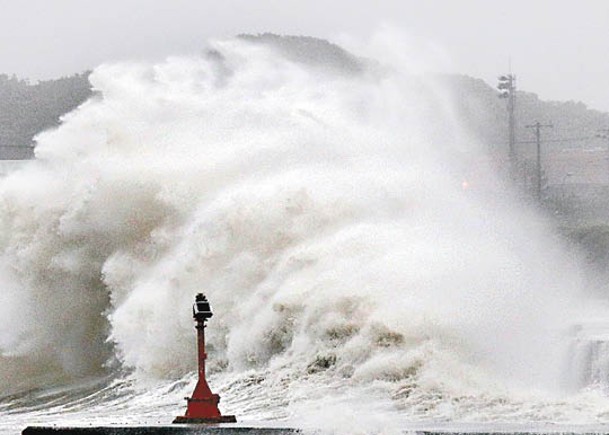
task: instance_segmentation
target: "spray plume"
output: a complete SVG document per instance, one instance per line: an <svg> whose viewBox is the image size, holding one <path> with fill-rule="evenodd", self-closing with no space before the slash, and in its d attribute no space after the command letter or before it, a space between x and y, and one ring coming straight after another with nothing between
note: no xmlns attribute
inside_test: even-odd
<svg viewBox="0 0 609 435"><path fill-rule="evenodd" d="M35 161L0 182L3 286L0 322L0 372L7 392L24 386L13 381L29 373L42 383L95 374L103 364L131 371L139 378L178 379L194 369L194 347L189 307L196 292L205 291L214 306L215 315L209 337L212 371L227 382L228 403L237 402L238 393L266 382L266 410L284 406L287 393L302 416L315 411L312 398L329 387L339 395L372 388L380 406L398 407L420 418L444 414L438 403L460 397L508 396L513 388L558 386L565 354L564 331L580 286L578 273L541 219L514 200L498 179L488 176L486 190L464 189L461 174L465 154L485 152L458 127L440 88L405 62L374 62L355 57L334 46L311 39L264 37L214 41L204 57L171 58L161 64L103 64L90 76L96 96L65 117L60 128L39 135ZM273 403L272 394L285 395Z"/></svg>

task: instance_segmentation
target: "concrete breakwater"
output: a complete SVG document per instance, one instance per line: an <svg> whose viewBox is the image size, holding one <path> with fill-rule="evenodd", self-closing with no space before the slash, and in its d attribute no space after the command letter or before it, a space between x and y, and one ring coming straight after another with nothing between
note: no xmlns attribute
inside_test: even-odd
<svg viewBox="0 0 609 435"><path fill-rule="evenodd" d="M247 427L224 427L201 425L173 425L169 426L101 426L79 427L39 426L31 426L22 431L22 435L285 435L298 433L299 430L292 428Z"/></svg>
<svg viewBox="0 0 609 435"><path fill-rule="evenodd" d="M163 426L100 426L78 427L43 426L31 426L22 431L22 435L288 435L304 433L323 435L323 431L318 432L314 430L303 431L299 429L286 427L252 427L230 426L186 425L165 425ZM403 433L410 435L609 435L609 427L600 426L564 427L536 427L528 429L511 430L504 428L479 428L472 430L422 430L415 428L405 428Z"/></svg>

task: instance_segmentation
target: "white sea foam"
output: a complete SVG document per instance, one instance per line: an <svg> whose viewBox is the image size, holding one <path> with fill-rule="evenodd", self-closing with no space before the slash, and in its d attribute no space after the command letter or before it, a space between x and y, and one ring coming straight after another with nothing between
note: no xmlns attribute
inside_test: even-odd
<svg viewBox="0 0 609 435"><path fill-rule="evenodd" d="M250 418L292 418L307 422L332 410L366 429L380 424L376 417L351 416L340 409L384 409L409 418L470 421L599 418L607 404L599 396L590 412L579 412L576 398L549 399L540 390L556 394L563 379L570 326L581 295L579 271L541 219L516 201L499 180L487 175L484 188L463 189L462 168L465 154L485 152L457 126L441 90L405 61L380 63L347 57L359 67L327 70L313 58L299 63L268 43L236 39L211 42L208 55L148 64L126 63L100 66L90 77L97 95L63 119L61 127L38 136L37 159L0 182L3 287L0 323L1 369L4 393L21 389L24 373L36 373L44 383L97 374L103 362L133 371L136 379L176 380L194 370L194 343L190 308L195 292L206 292L216 312L209 327L210 367L231 412L238 404Z"/></svg>

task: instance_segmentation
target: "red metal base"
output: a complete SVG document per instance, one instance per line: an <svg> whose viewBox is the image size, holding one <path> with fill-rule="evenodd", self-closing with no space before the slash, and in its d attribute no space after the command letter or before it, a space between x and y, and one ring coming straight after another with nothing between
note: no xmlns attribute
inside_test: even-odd
<svg viewBox="0 0 609 435"><path fill-rule="evenodd" d="M216 418L221 416L218 406L220 399L219 395L215 394L211 394L206 397L196 397L194 394L192 398L186 398L187 402L187 409L185 415L186 417L199 418Z"/></svg>
<svg viewBox="0 0 609 435"><path fill-rule="evenodd" d="M207 424L230 423L236 423L236 417L233 415L227 415L214 418L196 418L183 416L179 416L174 419L173 424Z"/></svg>
<svg viewBox="0 0 609 435"><path fill-rule="evenodd" d="M232 423L236 422L236 417L233 415L222 416L217 406L220 399L219 395L215 394L211 394L201 398L186 398L187 402L187 409L185 415L176 417L173 423L205 424L224 423Z"/></svg>

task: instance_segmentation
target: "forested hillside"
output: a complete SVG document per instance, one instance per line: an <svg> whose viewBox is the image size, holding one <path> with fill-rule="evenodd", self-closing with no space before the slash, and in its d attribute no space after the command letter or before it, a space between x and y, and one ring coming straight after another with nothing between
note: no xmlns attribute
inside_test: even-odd
<svg viewBox="0 0 609 435"><path fill-rule="evenodd" d="M44 130L58 125L60 116L72 110L86 100L92 93L88 78L88 73L82 73L68 77L31 84L25 80L0 74L0 159L24 159L33 157L33 137L38 133Z"/></svg>
<svg viewBox="0 0 609 435"><path fill-rule="evenodd" d="M609 113L591 109L581 102L568 101L564 102L542 100L533 92L517 91L515 105L517 150L521 156L534 153L534 148L531 143L534 139L534 131L525 127L538 121L545 124L552 124L553 128L544 131L544 138L547 142L546 146L548 151L569 148L591 149L606 146L606 141L599 137L599 130L609 128ZM498 91L483 80L461 75L444 75L440 77L440 82L445 85L456 107L455 113L460 124L491 151L507 150L508 137L506 100L498 98Z"/></svg>

